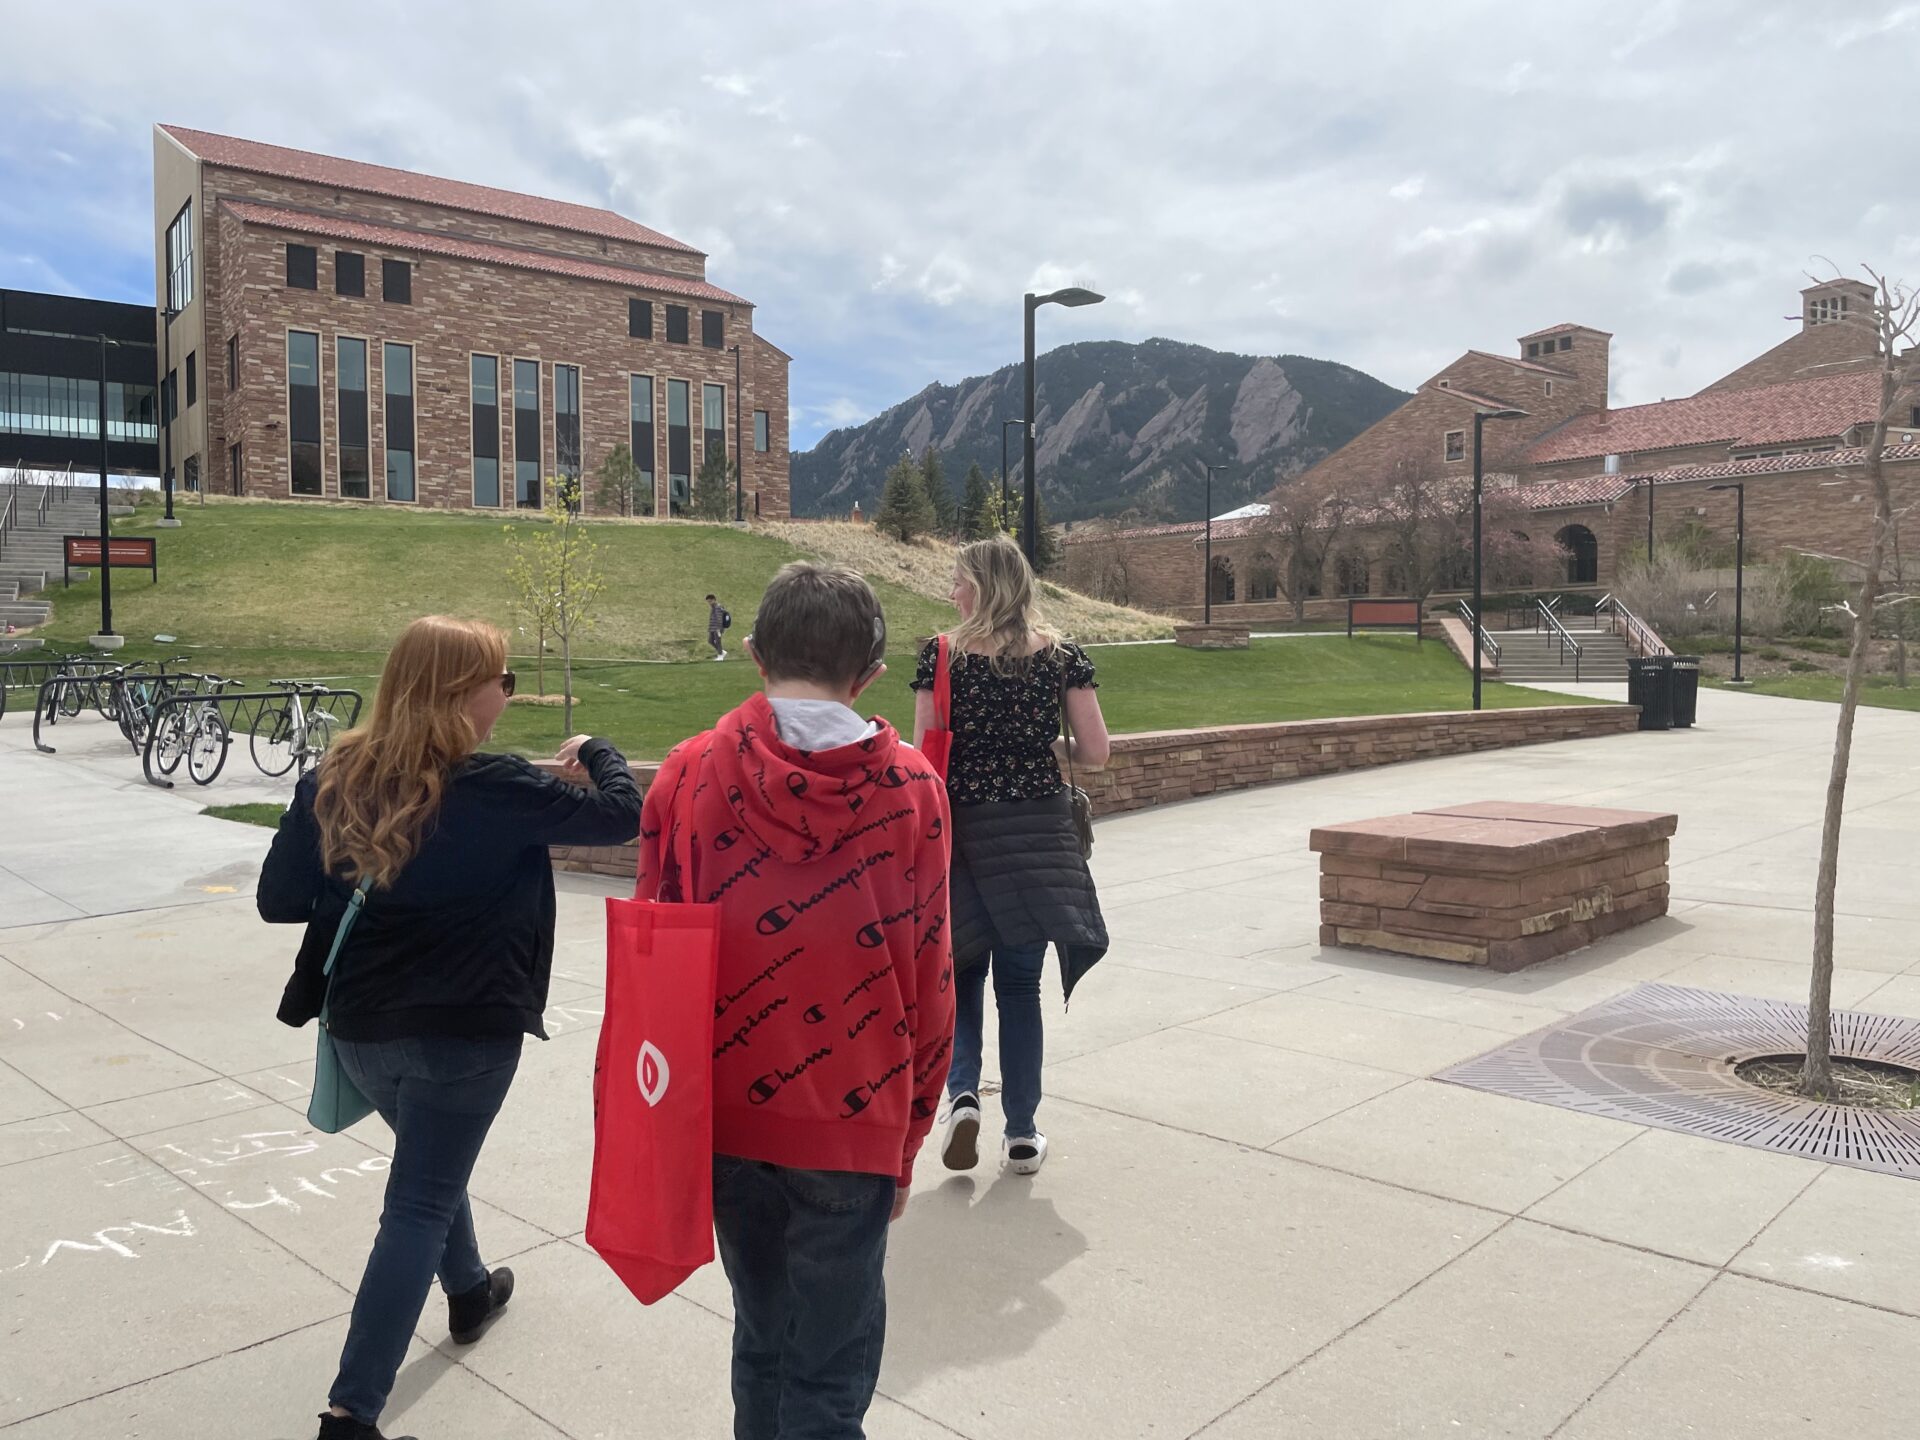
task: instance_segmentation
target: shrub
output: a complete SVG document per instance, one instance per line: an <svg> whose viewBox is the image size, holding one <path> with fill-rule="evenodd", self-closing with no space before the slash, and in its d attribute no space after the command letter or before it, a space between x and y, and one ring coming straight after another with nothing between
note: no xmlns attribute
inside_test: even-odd
<svg viewBox="0 0 1920 1440"><path fill-rule="evenodd" d="M1757 655L1759 659L1770 662L1779 662L1785 658L1784 653L1777 648L1769 646L1758 651Z"/></svg>
<svg viewBox="0 0 1920 1440"><path fill-rule="evenodd" d="M1811 673L1816 673L1820 670L1819 666L1811 662L1799 659L1794 659L1787 664L1790 672L1798 674Z"/></svg>

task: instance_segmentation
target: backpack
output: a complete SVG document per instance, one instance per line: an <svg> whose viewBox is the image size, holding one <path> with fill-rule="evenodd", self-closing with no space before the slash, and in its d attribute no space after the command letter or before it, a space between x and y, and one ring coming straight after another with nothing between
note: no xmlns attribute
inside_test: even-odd
<svg viewBox="0 0 1920 1440"><path fill-rule="evenodd" d="M733 620L730 610L722 607L720 611L720 616L721 628L723 631L731 628Z"/></svg>

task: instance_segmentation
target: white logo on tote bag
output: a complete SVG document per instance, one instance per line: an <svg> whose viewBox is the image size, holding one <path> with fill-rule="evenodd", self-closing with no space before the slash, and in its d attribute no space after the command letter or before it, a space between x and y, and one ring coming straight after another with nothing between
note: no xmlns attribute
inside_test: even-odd
<svg viewBox="0 0 1920 1440"><path fill-rule="evenodd" d="M670 1067L664 1054L650 1041L643 1041L638 1052L636 1074L639 1091L650 1107L657 1106L664 1097L670 1085Z"/></svg>

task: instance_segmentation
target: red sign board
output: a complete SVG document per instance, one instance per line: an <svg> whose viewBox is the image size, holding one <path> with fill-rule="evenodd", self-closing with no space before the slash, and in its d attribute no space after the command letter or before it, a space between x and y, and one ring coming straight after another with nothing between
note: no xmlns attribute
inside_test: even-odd
<svg viewBox="0 0 1920 1440"><path fill-rule="evenodd" d="M147 569L157 584L157 540L150 537L111 537L107 544L108 562L111 568ZM101 554L101 542L98 536L79 536L69 535L64 537L65 582L70 585L72 567L99 566Z"/></svg>
<svg viewBox="0 0 1920 1440"><path fill-rule="evenodd" d="M1349 633L1358 628L1387 628L1418 629L1420 623L1419 602L1408 599L1391 599L1375 600L1353 599L1349 601Z"/></svg>

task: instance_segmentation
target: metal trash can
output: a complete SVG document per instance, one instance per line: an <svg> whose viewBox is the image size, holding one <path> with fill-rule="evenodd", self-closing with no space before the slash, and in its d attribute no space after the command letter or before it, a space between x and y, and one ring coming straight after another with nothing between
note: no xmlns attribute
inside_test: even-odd
<svg viewBox="0 0 1920 1440"><path fill-rule="evenodd" d="M1643 730L1666 730L1672 727L1672 695L1666 657L1628 657L1628 702L1640 708L1638 729Z"/></svg>
<svg viewBox="0 0 1920 1440"><path fill-rule="evenodd" d="M1670 695L1670 715L1672 728L1690 728L1695 724L1701 659L1697 656L1676 656L1667 657Z"/></svg>

